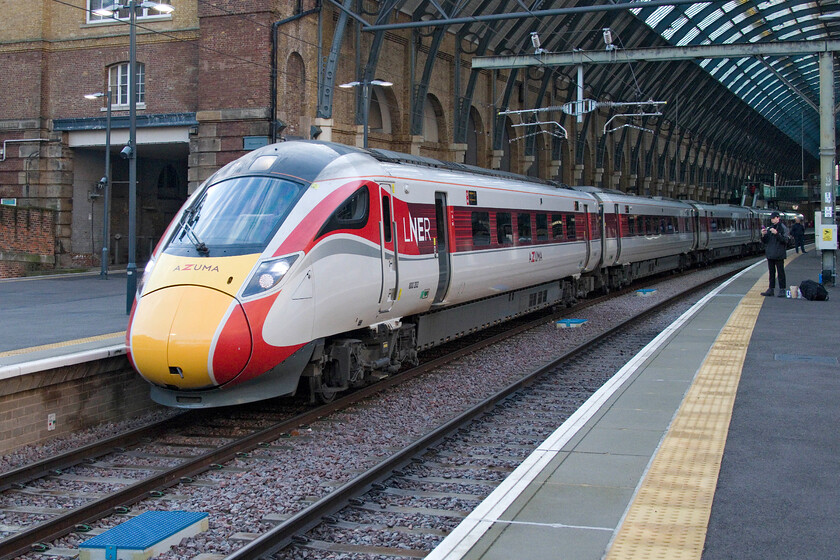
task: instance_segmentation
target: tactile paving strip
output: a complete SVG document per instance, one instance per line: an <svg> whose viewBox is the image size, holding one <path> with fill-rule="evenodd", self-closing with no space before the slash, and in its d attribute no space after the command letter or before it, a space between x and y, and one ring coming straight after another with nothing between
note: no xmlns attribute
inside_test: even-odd
<svg viewBox="0 0 840 560"><path fill-rule="evenodd" d="M728 430L743 364L754 327L764 298L759 294L766 283L766 274L748 293L733 312L700 368L631 505L606 557L610 560L633 558L646 559L701 559L702 552Z"/></svg>

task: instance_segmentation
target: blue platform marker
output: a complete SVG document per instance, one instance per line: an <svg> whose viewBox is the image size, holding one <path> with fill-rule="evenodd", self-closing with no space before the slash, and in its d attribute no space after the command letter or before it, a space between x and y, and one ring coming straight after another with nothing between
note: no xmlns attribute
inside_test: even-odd
<svg viewBox="0 0 840 560"><path fill-rule="evenodd" d="M636 290L636 295L644 297L649 296L656 292L658 290L654 289L638 289L640 290Z"/></svg>
<svg viewBox="0 0 840 560"><path fill-rule="evenodd" d="M561 319L556 322L556 328L575 328L580 326L588 321L587 319Z"/></svg>
<svg viewBox="0 0 840 560"><path fill-rule="evenodd" d="M147 511L84 542L79 545L79 560L143 560L162 553L185 538L207 530L209 526L208 514L203 512L175 511Z"/></svg>

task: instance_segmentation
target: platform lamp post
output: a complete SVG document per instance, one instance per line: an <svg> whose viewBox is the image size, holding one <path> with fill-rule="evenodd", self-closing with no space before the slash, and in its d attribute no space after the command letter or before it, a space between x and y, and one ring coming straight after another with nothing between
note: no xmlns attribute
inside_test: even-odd
<svg viewBox="0 0 840 560"><path fill-rule="evenodd" d="M370 86L374 85L382 87L390 87L394 83L382 80L374 79L372 80L355 81L342 84L338 87L346 89L354 88L358 86L362 86L363 114L363 147L368 149L368 122L370 102Z"/></svg>
<svg viewBox="0 0 840 560"><path fill-rule="evenodd" d="M137 79L136 72L136 8L150 8L165 14L171 13L175 10L168 4L143 0L128 0L123 3L116 3L110 6L95 10L91 13L106 17L114 17L115 12L121 9L127 9L129 13L129 74L128 78L129 112L129 140L127 145L121 152L121 156L129 160L129 186L128 262L126 267L127 281L126 304L126 314L129 314L136 294L137 281L136 274L136 225L137 185L136 114Z"/></svg>
<svg viewBox="0 0 840 560"><path fill-rule="evenodd" d="M99 92L83 96L88 99L94 99L106 97L107 106L106 119L105 154L105 174L99 182L104 191L103 230L103 243L101 257L101 262L100 279L107 279L109 260L109 232L110 210L111 178L110 150L112 99L110 85L105 93Z"/></svg>

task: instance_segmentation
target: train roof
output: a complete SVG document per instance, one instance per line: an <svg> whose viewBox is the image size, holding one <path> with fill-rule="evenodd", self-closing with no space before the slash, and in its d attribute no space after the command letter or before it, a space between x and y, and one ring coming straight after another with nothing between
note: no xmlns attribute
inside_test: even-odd
<svg viewBox="0 0 840 560"><path fill-rule="evenodd" d="M364 149L337 143L314 140L289 140L258 148L223 167L210 178L209 182L216 182L228 177L245 173L258 172L284 175L313 183L321 172L331 163L340 157L350 154L367 155L377 162L421 166L517 181L558 188L570 188L565 184L500 170L485 169L481 167L375 148Z"/></svg>
<svg viewBox="0 0 840 560"><path fill-rule="evenodd" d="M615 195L632 196L636 196L635 194L627 193L622 192L618 190L592 186L586 185L577 185L569 188L582 192L593 193L605 193Z"/></svg>
<svg viewBox="0 0 840 560"><path fill-rule="evenodd" d="M617 203L634 206L639 205L649 205L653 204L658 206L688 211L692 207L684 201L668 197L658 196L637 195L633 193L627 193L617 190L591 186L574 186L570 189L594 195L603 202Z"/></svg>
<svg viewBox="0 0 840 560"><path fill-rule="evenodd" d="M567 185L553 181L505 171L482 168L477 166L446 161L416 155L406 154L389 150L376 148L370 148L365 151L379 161L388 163L407 164L430 167L500 178L551 186L558 188L569 188Z"/></svg>
<svg viewBox="0 0 840 560"><path fill-rule="evenodd" d="M262 147L250 152L228 164L211 176L208 182L215 182L234 175L257 172L278 174L296 178L310 183L314 181L327 165L343 155L355 153L365 153L360 148L335 143L310 140L296 140L277 143Z"/></svg>

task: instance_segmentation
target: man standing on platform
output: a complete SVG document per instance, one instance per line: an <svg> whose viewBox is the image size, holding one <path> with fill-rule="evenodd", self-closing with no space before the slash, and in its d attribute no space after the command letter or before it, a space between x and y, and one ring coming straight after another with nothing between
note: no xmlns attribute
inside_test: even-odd
<svg viewBox="0 0 840 560"><path fill-rule="evenodd" d="M781 223L779 212L773 211L770 217L771 225L762 228L762 241L765 246L765 254L767 259L769 274L769 289L761 294L764 296L773 296L776 283L776 277L778 272L779 286L779 290L778 297L786 297L786 278L784 268L784 261L786 257L788 233L786 226Z"/></svg>
<svg viewBox="0 0 840 560"><path fill-rule="evenodd" d="M795 250L798 254L801 247L802 253L805 254L806 252L804 246L805 229L802 223L802 218L798 216L795 218L795 222L791 228L791 234L794 238Z"/></svg>

